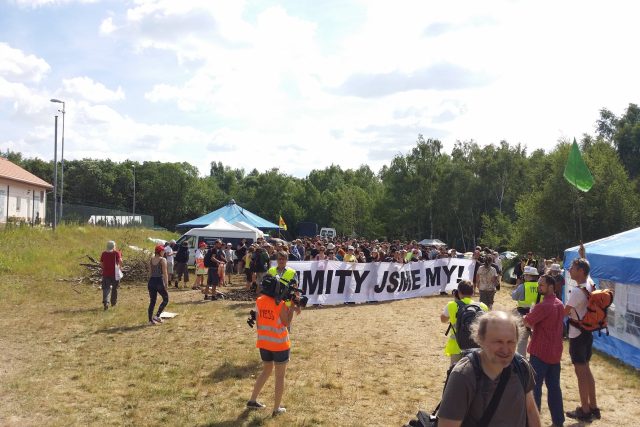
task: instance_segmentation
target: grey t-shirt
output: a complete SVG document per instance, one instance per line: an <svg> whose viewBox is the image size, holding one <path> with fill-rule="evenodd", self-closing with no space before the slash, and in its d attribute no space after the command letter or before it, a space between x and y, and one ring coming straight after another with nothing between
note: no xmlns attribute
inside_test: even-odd
<svg viewBox="0 0 640 427"><path fill-rule="evenodd" d="M453 369L447 383L439 410L438 417L454 420L464 420L461 427L474 427L481 418L497 387L500 376L493 381L482 372L479 386L476 385L476 375L472 364L468 358L464 357ZM525 394L534 389L534 382L533 371L525 359L528 375L528 380L524 389L515 368L513 368L502 397L490 422L491 427L526 427L527 422Z"/></svg>

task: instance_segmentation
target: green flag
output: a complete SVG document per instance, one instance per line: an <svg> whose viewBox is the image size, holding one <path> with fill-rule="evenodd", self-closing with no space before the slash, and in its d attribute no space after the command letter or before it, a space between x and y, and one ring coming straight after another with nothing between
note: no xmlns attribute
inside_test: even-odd
<svg viewBox="0 0 640 427"><path fill-rule="evenodd" d="M577 142L574 137L574 139L563 174L564 178L572 185L581 191L588 192L592 187L594 183L594 178L586 165L581 155Z"/></svg>

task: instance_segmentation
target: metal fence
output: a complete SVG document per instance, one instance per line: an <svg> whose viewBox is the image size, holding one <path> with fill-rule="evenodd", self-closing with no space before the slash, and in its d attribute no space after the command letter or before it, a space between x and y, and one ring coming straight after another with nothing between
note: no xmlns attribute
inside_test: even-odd
<svg viewBox="0 0 640 427"><path fill-rule="evenodd" d="M86 224L113 227L139 227L154 228L154 217L150 215L135 214L121 210L108 208L64 203L62 211L63 217L58 219L58 223L69 223ZM48 222L53 222L53 203L48 203L46 217Z"/></svg>

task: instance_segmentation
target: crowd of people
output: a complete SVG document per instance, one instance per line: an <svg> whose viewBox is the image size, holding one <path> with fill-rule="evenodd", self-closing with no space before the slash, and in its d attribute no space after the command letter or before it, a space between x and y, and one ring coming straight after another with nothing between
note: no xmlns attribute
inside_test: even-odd
<svg viewBox="0 0 640 427"><path fill-rule="evenodd" d="M217 300L218 288L230 274L244 274L246 288L256 292L257 343L263 363L263 371L257 379L246 408L258 409L266 406L256 400L269 375L275 370L276 388L273 416L286 412L280 404L284 390L284 378L291 345L289 335L294 312L300 313L300 307L258 292L265 275L273 276L284 285L296 286L296 273L286 262L304 260L336 260L346 262L388 262L403 263L465 256L475 260L473 279L459 282L452 301L446 304L440 315L440 321L449 325L445 354L450 357L451 366L439 412L439 426L464 426L469 421L485 423L489 411L492 425L540 425L542 385L546 384L548 406L554 426L562 426L566 416L582 421L601 418L596 399L595 381L589 366L592 350L592 334L572 324L567 325L567 318L577 321L584 317L590 292L594 289L589 279L589 265L581 245L580 258L573 261L568 275L578 284L578 291L571 292L565 305L561 300L565 284L560 265L555 259L538 262L531 252L515 263L516 287L512 293L516 305L513 312L492 311L495 293L501 288L502 258L491 248L476 247L473 252L465 254L445 247L423 246L415 242L324 239L318 238L295 239L289 244L278 239L267 241L262 239L250 244L243 240L234 248L218 239L210 246L200 241L195 254L195 289L201 289L205 299ZM189 284L189 246L170 241L156 246L149 264L149 294L148 321L151 326L162 322L161 314L169 301L168 288L173 283L175 287ZM105 309L117 304L118 272L122 263L122 254L110 240L100 259L103 270L103 304ZM578 382L580 407L564 413L560 376L563 339L569 337L569 352ZM471 306L477 313L468 331L468 338L480 349L470 353L461 341L467 332L460 320L467 312ZM503 395L509 396L507 404L500 404ZM156 311L158 293L163 300ZM473 296L479 294L479 301L474 303Z"/></svg>

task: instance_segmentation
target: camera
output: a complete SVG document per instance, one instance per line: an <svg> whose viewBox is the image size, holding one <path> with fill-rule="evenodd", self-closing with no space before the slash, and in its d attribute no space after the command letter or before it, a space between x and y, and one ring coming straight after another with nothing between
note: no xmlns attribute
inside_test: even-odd
<svg viewBox="0 0 640 427"><path fill-rule="evenodd" d="M308 300L307 296L298 296L305 293L303 291L294 286L295 282L285 283L282 282L277 278L273 276L265 276L261 284L261 293L273 297L277 305L282 301L289 301L300 307L306 307Z"/></svg>
<svg viewBox="0 0 640 427"><path fill-rule="evenodd" d="M250 313L249 317L247 320L247 324L252 328L254 327L256 320L256 314L257 314L255 310L251 310Z"/></svg>

